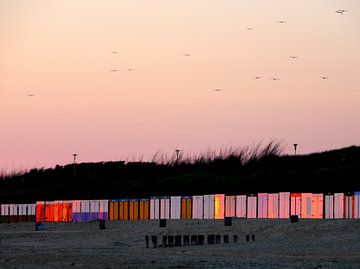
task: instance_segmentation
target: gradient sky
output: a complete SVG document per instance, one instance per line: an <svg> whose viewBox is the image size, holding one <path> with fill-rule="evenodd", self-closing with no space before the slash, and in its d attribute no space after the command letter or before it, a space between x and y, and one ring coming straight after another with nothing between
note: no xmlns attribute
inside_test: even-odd
<svg viewBox="0 0 360 269"><path fill-rule="evenodd" d="M299 143L299 154L359 144L360 132L360 0L354 0L183 0L179 1L159 0L60 0L0 0L0 170L47 166L72 162L72 152L79 153L78 162L117 160L142 156L147 161L157 150L171 155L176 147L186 152L196 153L209 148L218 149L228 146L241 146L274 139L283 141L285 152L292 152L291 143ZM333 12L338 9L350 10L342 16ZM297 55L298 59L290 59L289 55ZM214 92L215 88L222 88L223 92ZM284 24L276 23L280 20L287 20ZM245 29L253 26L252 32ZM258 81L254 76L263 76ZM323 81L320 76L329 76ZM270 77L279 77L277 82ZM120 69L110 73L109 69Z"/></svg>

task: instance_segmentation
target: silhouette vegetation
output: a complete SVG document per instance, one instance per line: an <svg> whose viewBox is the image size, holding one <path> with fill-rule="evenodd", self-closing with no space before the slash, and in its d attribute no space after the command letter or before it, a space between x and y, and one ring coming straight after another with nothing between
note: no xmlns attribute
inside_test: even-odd
<svg viewBox="0 0 360 269"><path fill-rule="evenodd" d="M360 147L354 146L346 148L305 155L283 155L280 143L272 142L264 146L259 145L253 148L228 148L218 152L210 150L194 156L185 156L181 153L170 157L159 153L155 154L152 160L148 162L140 161L127 161L84 163L76 164L76 171L74 175L74 164L45 169L39 168L0 175L0 202L5 203L11 203L32 202L44 200L103 199L138 198L160 195L191 195L211 193L239 194L244 193L273 192L287 191L296 192L343 192L360 191Z"/></svg>

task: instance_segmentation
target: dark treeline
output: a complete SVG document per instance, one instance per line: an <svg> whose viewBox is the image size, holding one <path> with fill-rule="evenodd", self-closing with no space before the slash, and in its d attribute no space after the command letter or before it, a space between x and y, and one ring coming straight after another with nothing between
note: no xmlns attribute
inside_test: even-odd
<svg viewBox="0 0 360 269"><path fill-rule="evenodd" d="M217 155L211 154L196 157L195 159L183 158L166 162L111 162L85 163L75 164L75 174L73 164L46 169L34 169L26 173L10 175L0 177L0 202L5 203L35 202L41 200L94 199L141 198L156 195L190 195L212 193L224 193L231 194L286 191L297 192L339 192L360 191L360 147L351 147L314 154L294 156L282 155L279 144L272 143L262 148L258 147L253 150L230 150Z"/></svg>

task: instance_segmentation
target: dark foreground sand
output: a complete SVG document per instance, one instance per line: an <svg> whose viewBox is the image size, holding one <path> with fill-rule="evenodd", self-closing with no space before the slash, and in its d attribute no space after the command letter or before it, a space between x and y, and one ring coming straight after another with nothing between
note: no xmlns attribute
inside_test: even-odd
<svg viewBox="0 0 360 269"><path fill-rule="evenodd" d="M200 221L190 220L168 221L167 228L159 228L158 221L132 222L106 222L106 230L99 230L98 222L86 223L57 223L47 224L46 231L34 232L34 223L12 224L0 224L0 268L158 268L360 268L360 220L302 220L298 223L292 224L287 220L233 220L233 226L225 227L222 221ZM230 244L212 245L149 249L145 249L145 235L192 234L230 234ZM256 234L256 242L246 242L245 238L246 234ZM231 237L235 234L239 235L239 243L233 243Z"/></svg>

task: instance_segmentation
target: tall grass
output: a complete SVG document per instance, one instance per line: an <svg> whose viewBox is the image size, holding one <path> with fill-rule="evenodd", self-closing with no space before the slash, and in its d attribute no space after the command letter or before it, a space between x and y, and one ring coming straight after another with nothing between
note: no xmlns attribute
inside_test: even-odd
<svg viewBox="0 0 360 269"><path fill-rule="evenodd" d="M161 153L160 151L156 152L152 158L151 157L151 162L163 165L169 166L192 165L209 165L213 163L226 162L238 163L240 166L245 165L251 162L256 162L266 158L276 156L280 156L283 152L283 147L281 143L277 141L272 141L266 144L261 142L252 147L248 146L242 147L237 147L231 146L222 148L218 150L210 149L210 148L197 154L186 153L181 151L178 158L175 152L169 156L165 153Z"/></svg>

